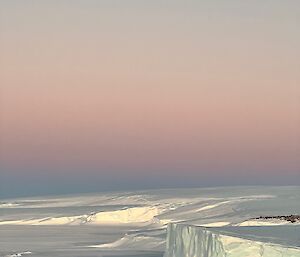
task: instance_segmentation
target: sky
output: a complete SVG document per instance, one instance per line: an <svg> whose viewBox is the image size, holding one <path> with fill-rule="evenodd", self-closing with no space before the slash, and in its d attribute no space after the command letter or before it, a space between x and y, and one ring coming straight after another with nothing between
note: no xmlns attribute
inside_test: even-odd
<svg viewBox="0 0 300 257"><path fill-rule="evenodd" d="M0 5L0 197L119 190L130 190L166 187L191 187L249 185L300 185L300 36L299 32L300 16L300 2L295 0L212 1L208 0L164 1L124 0L42 0L1 0Z"/></svg>

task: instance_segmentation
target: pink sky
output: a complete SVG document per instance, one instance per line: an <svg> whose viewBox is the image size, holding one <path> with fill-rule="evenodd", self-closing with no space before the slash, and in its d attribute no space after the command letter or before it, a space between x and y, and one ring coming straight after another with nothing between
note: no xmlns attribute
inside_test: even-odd
<svg viewBox="0 0 300 257"><path fill-rule="evenodd" d="M234 0L223 3L189 1L185 5L176 1L169 6L129 0L128 4L90 1L42 1L2 1L0 5L0 80L1 86L0 133L1 145L0 168L2 174L18 176L48 173L82 176L86 174L93 176L140 178L159 175L179 180L183 178L198 179L213 177L233 177L252 178L284 176L299 179L300 169L300 59L298 26L300 21L300 4L294 1L252 2L246 5Z"/></svg>

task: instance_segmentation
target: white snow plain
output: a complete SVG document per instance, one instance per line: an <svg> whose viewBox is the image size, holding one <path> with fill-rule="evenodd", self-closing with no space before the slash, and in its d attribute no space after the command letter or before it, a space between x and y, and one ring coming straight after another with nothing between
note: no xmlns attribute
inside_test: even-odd
<svg viewBox="0 0 300 257"><path fill-rule="evenodd" d="M93 256L162 257L165 251L166 231L168 223L176 223L210 227L245 226L249 224L258 226L265 225L262 221L252 219L257 217L271 215L287 215L300 213L300 187L228 187L224 188L178 189L168 189L127 192L119 192L66 196L42 197L0 200L0 257L13 256L44 256L48 257L82 256L86 257ZM276 225L285 225L286 222L281 222L276 221Z"/></svg>

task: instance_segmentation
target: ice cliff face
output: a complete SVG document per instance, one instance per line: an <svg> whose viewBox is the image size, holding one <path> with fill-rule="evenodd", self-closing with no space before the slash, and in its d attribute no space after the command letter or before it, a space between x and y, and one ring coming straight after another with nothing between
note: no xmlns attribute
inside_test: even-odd
<svg viewBox="0 0 300 257"><path fill-rule="evenodd" d="M168 227L167 239L166 252L165 257L200 257L225 256L224 249L220 240L219 236L210 232L206 230L191 226L187 225L169 224Z"/></svg>
<svg viewBox="0 0 300 257"><path fill-rule="evenodd" d="M268 243L256 241L225 235L217 232L213 232L206 228L180 224L168 224L168 230L167 241L165 257L300 257L300 249L294 248Z"/></svg>

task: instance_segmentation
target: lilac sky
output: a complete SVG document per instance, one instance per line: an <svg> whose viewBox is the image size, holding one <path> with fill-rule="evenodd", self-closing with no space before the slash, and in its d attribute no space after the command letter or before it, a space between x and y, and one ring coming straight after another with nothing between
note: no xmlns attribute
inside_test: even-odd
<svg viewBox="0 0 300 257"><path fill-rule="evenodd" d="M281 1L233 1L176 1L116 1L108 0L32 1L2 0L0 5L0 197L26 195L151 188L156 187L175 187L266 184L281 185L300 184L300 2L291 0Z"/></svg>

